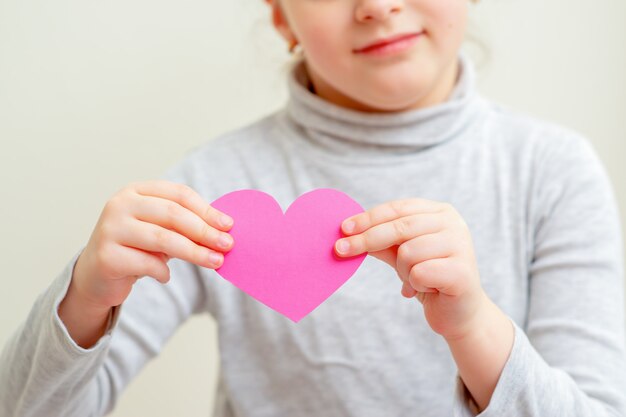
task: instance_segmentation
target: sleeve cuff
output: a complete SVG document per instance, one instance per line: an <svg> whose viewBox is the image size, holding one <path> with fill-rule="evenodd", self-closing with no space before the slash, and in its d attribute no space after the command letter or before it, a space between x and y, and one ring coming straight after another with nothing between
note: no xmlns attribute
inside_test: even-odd
<svg viewBox="0 0 626 417"><path fill-rule="evenodd" d="M457 374L455 381L455 410L454 417L474 417L479 414L478 407L468 391L460 376Z"/></svg>

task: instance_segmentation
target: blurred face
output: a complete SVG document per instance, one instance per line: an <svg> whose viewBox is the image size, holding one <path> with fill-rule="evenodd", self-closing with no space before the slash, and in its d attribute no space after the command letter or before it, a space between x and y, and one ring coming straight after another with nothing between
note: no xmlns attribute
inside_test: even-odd
<svg viewBox="0 0 626 417"><path fill-rule="evenodd" d="M445 101L455 85L457 73L457 55L465 34L469 0L265 0L272 6L274 26L286 40L296 39L303 49L306 67L317 95L340 106L368 112L402 111L430 106ZM370 48L365 47L382 41L386 47Z"/></svg>

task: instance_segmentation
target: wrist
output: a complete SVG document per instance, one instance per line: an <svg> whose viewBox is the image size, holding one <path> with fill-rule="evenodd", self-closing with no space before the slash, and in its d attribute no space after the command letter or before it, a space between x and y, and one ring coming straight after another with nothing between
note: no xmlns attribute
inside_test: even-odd
<svg viewBox="0 0 626 417"><path fill-rule="evenodd" d="M482 289L472 294L466 294L456 301L458 305L457 307L459 311L456 315L464 320L457 320L456 323L446 326L441 331L437 331L449 344L456 341L473 338L478 333L482 332L485 327L488 327L489 322L493 317L492 308L497 308Z"/></svg>
<svg viewBox="0 0 626 417"><path fill-rule="evenodd" d="M95 344L106 331L108 327L111 311L113 307L108 307L94 304L83 298L76 291L76 289L71 283L66 295L58 306L57 313L74 342L82 348L89 348Z"/></svg>
<svg viewBox="0 0 626 417"><path fill-rule="evenodd" d="M94 297L90 293L89 289L103 288L103 285L96 280L96 284L87 279L88 273L86 269L85 262L87 262L85 252L79 256L75 266L72 275L70 284L66 295L64 301L67 300L78 307L87 314L98 317L108 312L113 306L98 302L96 302Z"/></svg>
<svg viewBox="0 0 626 417"><path fill-rule="evenodd" d="M100 318L108 314L113 306L104 305L92 302L89 298L83 295L79 288L78 288L74 279L72 279L67 292L59 307L61 310L61 305L66 306L71 306L73 310L80 311L82 315L88 318Z"/></svg>
<svg viewBox="0 0 626 417"><path fill-rule="evenodd" d="M509 320L504 314L491 300L485 293L481 291L474 313L459 329L453 333L443 336L448 344L462 342L482 337L488 336L490 331L502 323L504 319Z"/></svg>

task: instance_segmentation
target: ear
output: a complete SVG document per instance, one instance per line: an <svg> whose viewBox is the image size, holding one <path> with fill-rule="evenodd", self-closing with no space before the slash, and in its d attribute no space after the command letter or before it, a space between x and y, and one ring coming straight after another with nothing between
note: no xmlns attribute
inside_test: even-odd
<svg viewBox="0 0 626 417"><path fill-rule="evenodd" d="M264 0L271 8L272 17L272 21L273 25L283 38L289 42L296 39L293 33L290 28L283 10L280 4L280 0Z"/></svg>

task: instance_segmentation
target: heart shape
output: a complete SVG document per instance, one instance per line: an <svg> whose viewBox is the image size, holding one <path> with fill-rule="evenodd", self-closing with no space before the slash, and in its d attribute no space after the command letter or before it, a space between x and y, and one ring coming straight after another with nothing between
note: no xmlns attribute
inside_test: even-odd
<svg viewBox="0 0 626 417"><path fill-rule="evenodd" d="M234 224L229 232L235 241L233 248L225 254L223 264L215 270L221 276L254 298L297 323L329 297L354 274L366 257L367 253L343 259L335 254L334 247L336 240L342 237L341 224L346 218L364 211L362 207L345 193L331 188L321 188L304 193L293 202L284 215L280 206L272 196L259 190L247 189L230 192L213 201L210 205L234 218Z"/></svg>

